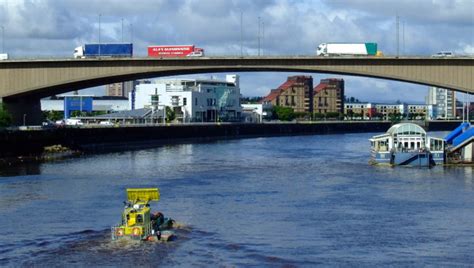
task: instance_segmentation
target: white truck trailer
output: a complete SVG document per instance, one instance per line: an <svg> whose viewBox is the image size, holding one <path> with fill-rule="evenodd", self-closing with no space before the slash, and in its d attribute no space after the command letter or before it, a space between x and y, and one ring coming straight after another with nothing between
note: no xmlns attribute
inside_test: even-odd
<svg viewBox="0 0 474 268"><path fill-rule="evenodd" d="M381 51L377 51L377 43L322 43L317 47L316 54L318 56L377 56L381 55Z"/></svg>

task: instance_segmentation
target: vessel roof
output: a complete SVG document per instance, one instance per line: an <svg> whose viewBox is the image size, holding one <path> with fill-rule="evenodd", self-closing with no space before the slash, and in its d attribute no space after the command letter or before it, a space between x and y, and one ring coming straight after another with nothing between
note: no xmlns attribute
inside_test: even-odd
<svg viewBox="0 0 474 268"><path fill-rule="evenodd" d="M411 123L398 123L400 124L396 124L389 128L387 132L387 134L393 135L397 134L406 135L426 135L426 131L421 127L418 125Z"/></svg>

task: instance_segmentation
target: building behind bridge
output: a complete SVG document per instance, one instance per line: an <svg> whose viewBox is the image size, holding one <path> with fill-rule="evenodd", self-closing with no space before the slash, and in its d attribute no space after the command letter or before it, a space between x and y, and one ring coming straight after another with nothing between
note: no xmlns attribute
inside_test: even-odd
<svg viewBox="0 0 474 268"><path fill-rule="evenodd" d="M314 88L313 93L313 112L321 114L335 113L344 114L344 79L328 78L330 79L322 79L318 85Z"/></svg>
<svg viewBox="0 0 474 268"><path fill-rule="evenodd" d="M429 87L429 90L426 102L427 105L433 105L433 112L430 119L452 119L456 117L456 96L454 91L446 89L434 87Z"/></svg>
<svg viewBox="0 0 474 268"><path fill-rule="evenodd" d="M303 112L306 113L330 114L328 113L342 114L344 111L344 80L335 78L323 79L320 82L317 86L313 88L313 78L310 76L289 76L287 81L280 85L277 89L273 89L262 101L264 103L270 103L275 106L287 107L292 108L294 112L299 113Z"/></svg>
<svg viewBox="0 0 474 268"><path fill-rule="evenodd" d="M269 104L276 106L287 107L292 108L294 112L301 113L313 113L313 80L311 76L301 76L291 76L287 78L287 81L282 84L277 88L272 90L267 96L262 99L262 103Z"/></svg>
<svg viewBox="0 0 474 268"><path fill-rule="evenodd" d="M163 110L165 106L172 110L178 122L206 122L229 121L240 121L241 113L239 75L226 75L226 80L208 79L187 79L157 80L153 83L149 84L139 84L134 91L130 93L129 102L129 107L131 110L135 109L150 108L154 110Z"/></svg>

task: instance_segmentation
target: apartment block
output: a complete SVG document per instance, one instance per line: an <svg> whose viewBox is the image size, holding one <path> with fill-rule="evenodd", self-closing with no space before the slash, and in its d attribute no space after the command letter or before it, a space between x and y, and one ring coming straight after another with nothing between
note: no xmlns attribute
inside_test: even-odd
<svg viewBox="0 0 474 268"><path fill-rule="evenodd" d="M270 103L275 106L290 107L296 112L306 112L313 113L313 80L311 76L292 76L288 77L286 82L280 85L277 89L273 89L262 101L264 103Z"/></svg>
<svg viewBox="0 0 474 268"><path fill-rule="evenodd" d="M331 112L344 113L344 79L339 79L332 78L328 79L322 79L318 85L314 88L313 93L313 112L318 113L325 114Z"/></svg>

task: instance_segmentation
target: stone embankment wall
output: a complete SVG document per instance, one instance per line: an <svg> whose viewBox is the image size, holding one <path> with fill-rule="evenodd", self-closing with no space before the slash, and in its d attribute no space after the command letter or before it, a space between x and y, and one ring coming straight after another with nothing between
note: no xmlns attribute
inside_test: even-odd
<svg viewBox="0 0 474 268"><path fill-rule="evenodd" d="M157 126L117 127L91 128L62 128L42 130L20 131L0 131L0 157L24 155L32 155L42 153L46 146L61 145L75 150L86 151L117 149L123 149L178 142L189 142L216 139L227 139L272 136L299 135L326 134L371 132L378 133L384 133L390 126L390 122L356 122L352 123L342 122L306 123L236 124L188 124ZM427 126L427 130L453 130L460 122L443 122L441 123L431 123Z"/></svg>

